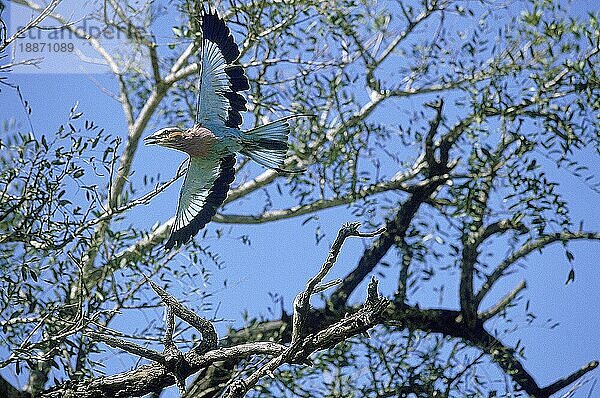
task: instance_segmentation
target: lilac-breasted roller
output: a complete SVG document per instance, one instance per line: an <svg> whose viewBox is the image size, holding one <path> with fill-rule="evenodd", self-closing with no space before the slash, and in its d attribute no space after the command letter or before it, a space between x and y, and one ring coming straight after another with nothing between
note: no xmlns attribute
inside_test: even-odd
<svg viewBox="0 0 600 398"><path fill-rule="evenodd" d="M246 100L239 92L249 90L249 83L242 67L236 61L241 53L224 21L212 10L203 13L200 17L201 41L199 51L199 87L195 123L193 127L184 131L176 127L168 127L157 131L145 139L145 144L155 144L185 152L189 155L188 168L181 191L175 220L172 226L170 236L165 245L166 250L187 242L210 221L226 198L229 187L234 179L235 152L239 152L264 166L281 171L288 150L289 120L302 115L291 116L247 131L239 130L242 120L240 112L246 110Z"/></svg>

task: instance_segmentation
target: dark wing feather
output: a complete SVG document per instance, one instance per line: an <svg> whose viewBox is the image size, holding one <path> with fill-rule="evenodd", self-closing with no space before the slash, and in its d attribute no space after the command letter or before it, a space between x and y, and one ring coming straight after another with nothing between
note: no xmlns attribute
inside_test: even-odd
<svg viewBox="0 0 600 398"><path fill-rule="evenodd" d="M249 89L249 83L242 67L235 63L240 54L234 39L224 21L220 18L215 10L204 12L201 18L202 42L200 52L200 87L196 121L198 123L211 126L222 125L229 127L238 128L242 122L241 112L246 111L246 99L238 93Z"/></svg>
<svg viewBox="0 0 600 398"><path fill-rule="evenodd" d="M202 15L201 27L204 40L208 40L214 43L218 46L221 53L228 64L233 63L240 55L239 50L234 40L234 39L225 23L218 15L217 10L212 9Z"/></svg>
<svg viewBox="0 0 600 398"><path fill-rule="evenodd" d="M191 158L190 163L181 192L176 218L171 230L171 234L165 246L167 250L179 245L186 243L202 229L213 217L226 198L230 185L234 179L235 155L230 155L222 158Z"/></svg>

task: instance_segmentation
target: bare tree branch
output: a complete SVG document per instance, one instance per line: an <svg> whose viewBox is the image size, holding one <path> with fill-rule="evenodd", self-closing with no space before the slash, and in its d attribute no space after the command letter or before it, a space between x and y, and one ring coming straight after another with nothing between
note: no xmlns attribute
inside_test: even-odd
<svg viewBox="0 0 600 398"><path fill-rule="evenodd" d="M195 328L202 333L203 341L205 345L205 349L214 349L217 345L217 335L212 323L201 317L181 304L178 300L163 289L150 279L146 280L152 288L161 299L166 306L170 307L174 314Z"/></svg>
<svg viewBox="0 0 600 398"><path fill-rule="evenodd" d="M61 0L53 0L42 9L39 9L39 13L36 17L31 19L29 22L19 29L11 36L5 39L0 45L0 52L3 50L14 41L31 29L38 27L40 23L52 13ZM3 26L5 24L2 22Z"/></svg>
<svg viewBox="0 0 600 398"><path fill-rule="evenodd" d="M308 280L305 290L297 295L294 301L294 309L292 333L292 344L296 343L302 334L306 333L304 325L310 306L310 298L315 294L315 290L329 272L336 262L339 253L343 244L348 237L371 237L379 235L386 230L382 228L370 233L359 232L358 229L361 223L350 223L344 225L339 231L337 236L331 248L327 259L317 274Z"/></svg>
<svg viewBox="0 0 600 398"><path fill-rule="evenodd" d="M105 343L113 348L117 348L135 355L160 363L164 363L164 358L162 354L158 352L138 345L130 342L97 332L89 331L85 333L88 337Z"/></svg>
<svg viewBox="0 0 600 398"><path fill-rule="evenodd" d="M99 397L110 398L137 396L141 396L154 391L159 391L168 386L175 384L174 376L161 364L151 364L142 366L134 370L120 374L66 384L42 393L39 397L48 398L56 398L63 397L69 394L83 398ZM183 355L183 362L180 370L183 377L193 374L199 369L218 361L244 358L253 355L279 355L284 347L278 344L270 342L256 342L248 344L242 344L235 347L215 349L202 354L192 351Z"/></svg>
<svg viewBox="0 0 600 398"><path fill-rule="evenodd" d="M510 266L537 250L540 250L553 243L558 242L566 242L574 240L600 240L600 233L594 232L576 232L564 231L540 237L526 243L510 255L497 266L492 273L488 275L485 282L479 291L475 296L476 303L480 303L493 286L504 274Z"/></svg>
<svg viewBox="0 0 600 398"><path fill-rule="evenodd" d="M495 304L487 310L479 314L478 313L478 318L483 321L489 320L490 319L499 313L505 310L514 300L520 292L526 288L526 282L523 280L511 291L508 293Z"/></svg>

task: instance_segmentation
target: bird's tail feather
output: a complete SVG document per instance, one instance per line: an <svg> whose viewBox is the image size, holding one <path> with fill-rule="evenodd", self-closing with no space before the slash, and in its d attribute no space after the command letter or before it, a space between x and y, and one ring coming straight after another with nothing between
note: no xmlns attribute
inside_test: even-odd
<svg viewBox="0 0 600 398"><path fill-rule="evenodd" d="M287 170L282 168L287 155L288 148L288 137L291 131L289 120L294 118L311 115L293 115L264 125L245 132L243 143L242 153L263 166L274 169L280 172L289 173L300 172L305 170Z"/></svg>

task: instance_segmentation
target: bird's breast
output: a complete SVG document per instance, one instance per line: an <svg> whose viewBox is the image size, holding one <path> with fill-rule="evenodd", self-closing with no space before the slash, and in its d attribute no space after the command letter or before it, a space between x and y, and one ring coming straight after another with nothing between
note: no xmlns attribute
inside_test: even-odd
<svg viewBox="0 0 600 398"><path fill-rule="evenodd" d="M194 128L190 129L189 134L186 135L186 142L184 151L193 157L204 158L212 154L215 148L215 145L219 139L210 130L202 127L195 126Z"/></svg>

